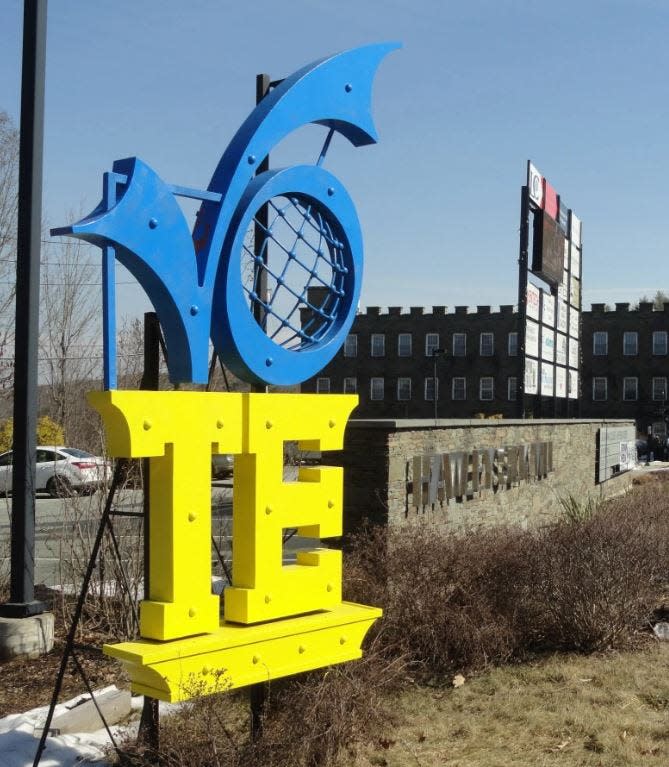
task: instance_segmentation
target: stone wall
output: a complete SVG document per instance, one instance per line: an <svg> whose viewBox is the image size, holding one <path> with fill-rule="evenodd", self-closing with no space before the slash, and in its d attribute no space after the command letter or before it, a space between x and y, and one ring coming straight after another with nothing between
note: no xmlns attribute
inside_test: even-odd
<svg viewBox="0 0 669 767"><path fill-rule="evenodd" d="M525 528L542 525L555 520L562 514L560 499L572 496L584 502L589 497L600 499L623 493L631 487L631 475L629 471L600 484L596 482L597 436L601 421L551 419L547 420L444 420L437 423L429 420L385 420L351 421L346 432L344 451L333 456L332 462L344 466L344 515L346 532L353 532L365 521L396 526L431 523L450 526L455 530L473 529L482 526L511 525ZM508 489L484 490L470 498L454 500L415 510L408 489L412 478L412 459L418 455L527 444L535 442L552 442L554 471L541 480L523 481ZM633 421L621 421L619 425L633 425Z"/></svg>

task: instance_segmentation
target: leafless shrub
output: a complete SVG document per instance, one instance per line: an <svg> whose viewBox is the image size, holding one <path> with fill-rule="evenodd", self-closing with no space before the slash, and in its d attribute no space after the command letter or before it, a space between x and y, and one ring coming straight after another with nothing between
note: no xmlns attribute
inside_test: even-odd
<svg viewBox="0 0 669 767"><path fill-rule="evenodd" d="M436 529L413 529L399 533L373 529L355 540L349 559L348 597L377 604L384 606L383 637L400 648L429 677L439 676L461 668L479 668L547 649L590 650L624 646L647 621L667 582L667 542L669 538L669 502L655 485L595 508L591 503L584 513L572 513L563 521L540 530L526 532L504 529L455 535Z"/></svg>
<svg viewBox="0 0 669 767"><path fill-rule="evenodd" d="M183 708L162 721L160 754L148 753L140 747L126 744L126 764L141 767L159 763L165 767L311 767L333 764L344 753L354 751L357 743L370 737L392 718L388 703L389 695L404 679L404 663L400 656L388 660L381 642L371 642L362 660L274 682L268 688L261 736L253 743L248 736L248 707L246 693L218 694L188 701Z"/></svg>

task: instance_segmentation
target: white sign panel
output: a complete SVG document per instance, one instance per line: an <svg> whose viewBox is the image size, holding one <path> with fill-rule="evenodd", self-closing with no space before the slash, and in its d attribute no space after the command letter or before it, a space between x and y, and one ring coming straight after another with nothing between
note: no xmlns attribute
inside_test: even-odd
<svg viewBox="0 0 669 767"><path fill-rule="evenodd" d="M527 316L538 321L539 319L540 305L540 289L531 283L528 282L526 292L526 312Z"/></svg>
<svg viewBox="0 0 669 767"><path fill-rule="evenodd" d="M577 247L581 247L581 222L579 218L571 211L571 216L570 239Z"/></svg>
<svg viewBox="0 0 669 767"><path fill-rule="evenodd" d="M539 325L536 323L528 319L526 325L525 349L526 355L527 355L537 358L539 357Z"/></svg>
<svg viewBox="0 0 669 767"><path fill-rule="evenodd" d="M525 364L525 383L524 390L526 394L538 394L538 363L536 360L526 359Z"/></svg>
<svg viewBox="0 0 669 767"><path fill-rule="evenodd" d="M568 364L572 368L578 369L579 365L579 344L576 339L570 338L569 341Z"/></svg>
<svg viewBox="0 0 669 767"><path fill-rule="evenodd" d="M568 399L578 399L578 372L570 369L568 372Z"/></svg>
<svg viewBox="0 0 669 767"><path fill-rule="evenodd" d="M580 251L576 246L572 245L571 250L571 271L573 275L579 277L580 275L580 267L581 255Z"/></svg>
<svg viewBox="0 0 669 767"><path fill-rule="evenodd" d="M542 299L542 323L553 329L555 326L555 297L547 292L543 291Z"/></svg>
<svg viewBox="0 0 669 767"><path fill-rule="evenodd" d="M554 396L554 392L553 388L554 382L554 366L545 362L541 364L541 396Z"/></svg>
<svg viewBox="0 0 669 767"><path fill-rule="evenodd" d="M567 366L567 351L568 345L566 336L557 332L555 340L555 360L557 364L563 365Z"/></svg>
<svg viewBox="0 0 669 767"><path fill-rule="evenodd" d="M579 314L576 310L571 310L569 318L569 335L574 338L579 338Z"/></svg>
<svg viewBox="0 0 669 767"><path fill-rule="evenodd" d="M566 334L568 331L568 304L564 301L560 300L557 304L557 326L558 330Z"/></svg>
<svg viewBox="0 0 669 767"><path fill-rule="evenodd" d="M528 174L527 183L530 200L539 208L543 208L544 204L544 199L543 180L542 176L534 165L530 162L528 162Z"/></svg>
<svg viewBox="0 0 669 767"><path fill-rule="evenodd" d="M557 397L565 398L567 395L567 372L565 368L561 368L557 367L555 370L555 393Z"/></svg>
<svg viewBox="0 0 669 767"><path fill-rule="evenodd" d="M572 274L570 284L570 304L576 308L580 308L581 294L580 285L580 281Z"/></svg>
<svg viewBox="0 0 669 767"><path fill-rule="evenodd" d="M541 359L553 362L555 358L555 332L544 327L542 327L541 338Z"/></svg>

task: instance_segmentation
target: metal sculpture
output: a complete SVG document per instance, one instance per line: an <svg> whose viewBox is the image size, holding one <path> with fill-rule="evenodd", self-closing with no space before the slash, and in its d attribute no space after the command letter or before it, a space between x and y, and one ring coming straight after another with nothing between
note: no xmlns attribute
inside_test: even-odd
<svg viewBox="0 0 669 767"><path fill-rule="evenodd" d="M150 460L149 594L140 606L140 639L103 648L126 665L135 691L164 700L179 700L228 687L237 687L360 657L363 638L381 610L341 601L341 552L322 548L300 550L295 565L282 564L282 531L294 527L301 537L325 537L342 535L342 468L300 468L297 482L283 482L283 444L296 439L304 450L341 450L346 422L357 401L357 396L173 391L117 391L115 369L114 257L135 275L154 305L165 336L170 377L173 382L207 382L209 339L223 362L241 378L251 383L296 384L316 374L340 348L352 322L361 288L362 240L355 208L341 183L321 166L335 131L357 146L376 141L370 110L372 78L380 61L396 44L361 47L311 64L285 80L256 107L229 144L206 191L170 186L138 158L117 161L105 176L103 200L89 216L74 225L53 231L90 241L103 249L105 391L91 393L88 399L104 418L110 455ZM210 464L212 452L235 454L232 582L225 592L224 621L219 620L219 599L211 593L211 515ZM317 164L254 174L259 163L280 140L304 123L320 123L329 130ZM192 237L175 195L202 200ZM271 212L260 243L250 248L245 237L266 206ZM258 284L269 282L272 296L259 294Z"/></svg>

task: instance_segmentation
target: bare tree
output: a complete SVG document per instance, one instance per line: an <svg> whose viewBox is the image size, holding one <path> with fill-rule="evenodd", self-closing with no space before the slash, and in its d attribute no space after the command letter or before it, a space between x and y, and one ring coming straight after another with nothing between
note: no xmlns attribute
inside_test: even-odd
<svg viewBox="0 0 669 767"><path fill-rule="evenodd" d="M18 183L19 137L18 132L6 112L0 110L0 396L12 396L14 371L13 354L15 307L16 240L18 205Z"/></svg>
<svg viewBox="0 0 669 767"><path fill-rule="evenodd" d="M41 378L46 389L47 407L51 417L64 427L66 440L87 444L92 435L88 434L87 423L97 431L97 421L87 409L84 394L91 386L93 379L99 379L101 371L99 266L88 258L88 246L77 240L68 239L49 244L43 249L46 256L42 266L41 319L40 336Z"/></svg>

